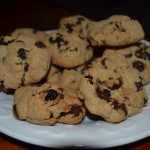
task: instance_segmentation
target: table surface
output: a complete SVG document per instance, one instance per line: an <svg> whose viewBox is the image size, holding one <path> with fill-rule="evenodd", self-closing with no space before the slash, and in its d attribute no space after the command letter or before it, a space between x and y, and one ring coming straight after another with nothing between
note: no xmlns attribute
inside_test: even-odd
<svg viewBox="0 0 150 150"><path fill-rule="evenodd" d="M17 6L6 11L0 13L1 20L0 31L0 35L9 33L10 32L17 28L28 27L34 28L40 30L46 30L57 29L59 20L63 17L74 15L78 13L79 14L80 12L73 11L70 9L53 4L45 5L41 3L39 4L34 4L34 8L33 6L33 2L32 1L32 5L28 6L22 3L18 3L17 0L16 0L14 6ZM42 147L33 145L22 142L7 136L1 133L0 134L0 150L20 150L31 149L35 149L39 150L44 148ZM137 150L150 150L150 136L146 138L141 140L127 145L116 147L111 149L117 150L121 149L128 150L126 149ZM70 149L74 149L72 148L67 148ZM18 9L13 9L16 8ZM80 149L82 148L77 148Z"/></svg>

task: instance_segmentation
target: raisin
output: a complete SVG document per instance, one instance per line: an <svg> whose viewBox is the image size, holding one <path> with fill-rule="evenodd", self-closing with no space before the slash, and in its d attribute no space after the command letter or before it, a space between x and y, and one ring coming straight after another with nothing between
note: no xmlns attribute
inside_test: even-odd
<svg viewBox="0 0 150 150"><path fill-rule="evenodd" d="M67 45L68 43L68 42L63 40L62 35L58 33L56 38L54 40L51 36L49 39L49 42L52 43L57 43L59 49L61 45Z"/></svg>
<svg viewBox="0 0 150 150"><path fill-rule="evenodd" d="M24 65L24 71L27 72L29 67L29 65L30 64L26 63Z"/></svg>
<svg viewBox="0 0 150 150"><path fill-rule="evenodd" d="M72 33L73 31L73 26L75 25L68 23L64 26L66 26L67 30L68 33Z"/></svg>
<svg viewBox="0 0 150 150"><path fill-rule="evenodd" d="M135 54L136 57L147 60L150 60L150 53L147 52L147 47L143 47L145 48L142 48L136 51Z"/></svg>
<svg viewBox="0 0 150 150"><path fill-rule="evenodd" d="M57 98L58 94L56 90L52 89L51 89L47 91L47 94L45 98L45 101L51 100L55 100Z"/></svg>
<svg viewBox="0 0 150 150"><path fill-rule="evenodd" d="M106 89L100 90L100 88L98 86L96 89L96 92L99 98L103 99L109 102L111 100L110 96L111 96L110 90Z"/></svg>
<svg viewBox="0 0 150 150"><path fill-rule="evenodd" d="M83 110L79 107L81 106L75 105L74 104L71 108L71 113L75 115L75 116L79 116L79 115L82 111Z"/></svg>
<svg viewBox="0 0 150 150"><path fill-rule="evenodd" d="M134 61L132 64L134 68L135 68L140 72L141 72L145 69L144 64L140 61Z"/></svg>
<svg viewBox="0 0 150 150"><path fill-rule="evenodd" d="M127 111L126 107L124 103L120 103L116 100L112 101L113 106L114 104L114 109L118 109L116 110L120 109L124 111L126 116L127 116Z"/></svg>
<svg viewBox="0 0 150 150"><path fill-rule="evenodd" d="M3 36L0 40L0 45L2 45L6 46L10 43L14 42L15 40L14 39L7 42L4 41L4 37Z"/></svg>
<svg viewBox="0 0 150 150"><path fill-rule="evenodd" d="M43 42L39 41L38 40L35 44L35 46L39 47L37 48L43 48L41 49L46 48L45 44Z"/></svg>
<svg viewBox="0 0 150 150"><path fill-rule="evenodd" d="M123 84L122 79L118 78L119 82L118 84L113 84L113 86L112 87L108 87L112 90L116 90L120 88Z"/></svg>
<svg viewBox="0 0 150 150"><path fill-rule="evenodd" d="M140 82L135 82L135 86L137 87L137 91L138 91L142 90L143 84Z"/></svg>
<svg viewBox="0 0 150 150"><path fill-rule="evenodd" d="M18 57L19 57L23 60L27 59L26 50L24 48L20 48L18 51Z"/></svg>

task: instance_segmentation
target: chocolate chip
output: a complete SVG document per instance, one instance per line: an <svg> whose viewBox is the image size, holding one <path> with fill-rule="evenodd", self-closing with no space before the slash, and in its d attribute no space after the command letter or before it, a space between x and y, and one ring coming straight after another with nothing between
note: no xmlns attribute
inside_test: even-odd
<svg viewBox="0 0 150 150"><path fill-rule="evenodd" d="M140 82L135 82L135 86L137 87L137 91L138 91L142 90L143 86L144 85Z"/></svg>
<svg viewBox="0 0 150 150"><path fill-rule="evenodd" d="M82 70L81 68L81 74L82 74L87 70L93 67L91 67L91 66L87 64L87 66L86 64Z"/></svg>
<svg viewBox="0 0 150 150"><path fill-rule="evenodd" d="M43 42L39 41L38 40L35 44L35 46L39 47L37 48L43 48L41 49L46 48L45 44Z"/></svg>
<svg viewBox="0 0 150 150"><path fill-rule="evenodd" d="M74 32L73 31L73 28L74 24L66 23L68 24L65 24L66 29L67 27L67 32L70 33Z"/></svg>
<svg viewBox="0 0 150 150"><path fill-rule="evenodd" d="M53 113L51 113L50 116L50 118L54 118Z"/></svg>
<svg viewBox="0 0 150 150"><path fill-rule="evenodd" d="M77 20L76 24L78 25L82 24L82 23L84 20L84 18L82 17L78 17Z"/></svg>
<svg viewBox="0 0 150 150"><path fill-rule="evenodd" d="M136 51L135 54L136 57L146 60L150 60L150 53L147 52L147 47L143 47L145 48L142 48Z"/></svg>
<svg viewBox="0 0 150 150"><path fill-rule="evenodd" d="M24 48L20 48L18 51L18 57L19 57L23 60L27 59L26 50Z"/></svg>
<svg viewBox="0 0 150 150"><path fill-rule="evenodd" d="M87 78L90 83L90 84L94 84L92 80L93 80L93 77L91 75L88 75L84 77Z"/></svg>
<svg viewBox="0 0 150 150"><path fill-rule="evenodd" d="M75 115L75 116L79 116L79 115L82 111L81 107L77 105L73 105L71 108L71 113Z"/></svg>
<svg viewBox="0 0 150 150"><path fill-rule="evenodd" d="M51 100L55 100L57 98L58 94L56 90L52 89L51 89L47 91L47 94L45 98L45 101Z"/></svg>
<svg viewBox="0 0 150 150"><path fill-rule="evenodd" d="M4 41L4 37L1 37L0 41L0 45L2 45L6 46L10 43L14 42L15 40L14 39L7 42Z"/></svg>
<svg viewBox="0 0 150 150"><path fill-rule="evenodd" d="M126 107L124 103L120 103L116 100L113 100L112 103L114 107L114 109L118 109L116 110L120 109L124 111L126 116L127 116L127 111Z"/></svg>
<svg viewBox="0 0 150 150"><path fill-rule="evenodd" d="M121 23L116 23L115 21L114 26L115 24L114 30L118 30L120 32L126 32L126 31L123 27L122 29Z"/></svg>
<svg viewBox="0 0 150 150"><path fill-rule="evenodd" d="M123 84L122 79L118 78L119 82L118 84L113 84L113 86L111 87L109 87L109 89L114 90L116 90L120 88Z"/></svg>
<svg viewBox="0 0 150 150"><path fill-rule="evenodd" d="M111 95L110 90L106 89L101 90L98 86L96 89L96 93L100 99L103 99L109 102L110 101L110 97Z"/></svg>
<svg viewBox="0 0 150 150"><path fill-rule="evenodd" d="M135 68L140 72L141 72L145 69L144 64L140 61L134 61L132 64L133 68Z"/></svg>
<svg viewBox="0 0 150 150"><path fill-rule="evenodd" d="M49 39L49 42L52 43L57 43L59 49L61 47L59 46L66 45L69 43L63 39L61 34L57 33L57 36L54 40L51 36Z"/></svg>
<svg viewBox="0 0 150 150"><path fill-rule="evenodd" d="M29 65L30 64L26 63L24 65L24 71L27 72L29 67Z"/></svg>
<svg viewBox="0 0 150 150"><path fill-rule="evenodd" d="M112 103L114 107L114 109L118 109L116 110L120 109L124 111L126 116L127 116L127 111L126 107L124 103L120 103L116 100L115 100L110 97L111 95L110 90L106 89L100 90L100 89L98 86L96 89L96 92L99 98L106 100L108 102L112 102Z"/></svg>

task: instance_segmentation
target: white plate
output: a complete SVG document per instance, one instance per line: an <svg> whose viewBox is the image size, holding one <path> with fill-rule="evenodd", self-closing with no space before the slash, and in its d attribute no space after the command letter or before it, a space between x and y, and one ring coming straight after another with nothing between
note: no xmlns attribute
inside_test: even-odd
<svg viewBox="0 0 150 150"><path fill-rule="evenodd" d="M25 142L33 144L47 147L51 147L76 146L82 146L96 148L105 148L117 146L122 145L136 141L144 138L150 136L150 121L149 117L150 113L150 83L146 87L149 101L147 106L143 108L142 112L132 117L130 117L126 120L120 123L116 124L111 124L104 121L94 121L86 117L82 123L77 125L73 125L57 124L53 126L42 126L31 124L27 122L15 119L12 113L13 99L13 95L7 95L2 92L0 94L0 132L1 132L9 136ZM144 40L142 42L146 43L146 44L150 45L150 43Z"/></svg>

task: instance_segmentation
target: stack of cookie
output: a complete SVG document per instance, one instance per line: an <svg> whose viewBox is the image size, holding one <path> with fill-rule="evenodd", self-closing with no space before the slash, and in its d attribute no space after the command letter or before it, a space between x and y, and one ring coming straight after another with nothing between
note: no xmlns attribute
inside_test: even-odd
<svg viewBox="0 0 150 150"><path fill-rule="evenodd" d="M14 116L18 119L27 121L31 123L43 125L53 125L57 123L76 124L80 123L86 115L86 111L88 111L92 114L103 117L107 122L120 122L135 114L141 112L142 108L146 103L148 98L144 85L150 82L150 78L147 77L150 70L150 48L144 44L140 43L139 41L144 38L144 32L140 24L137 20L133 20L127 16L119 15L112 16L108 19L96 22L89 19L83 16L78 15L60 19L58 30L52 32L48 34L44 32L28 28L18 29L7 35L0 38L0 66L1 70L0 75L1 91L6 92L13 88L14 92ZM101 55L94 57L98 50Z"/></svg>

